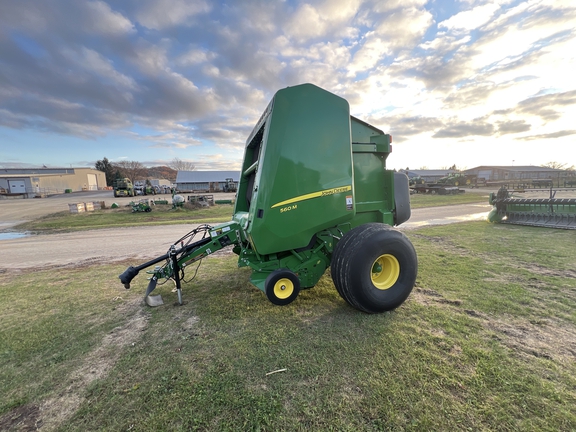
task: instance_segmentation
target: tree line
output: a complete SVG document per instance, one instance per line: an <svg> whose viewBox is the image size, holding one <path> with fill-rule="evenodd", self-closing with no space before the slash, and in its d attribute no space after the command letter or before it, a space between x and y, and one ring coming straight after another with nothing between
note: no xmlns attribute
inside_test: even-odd
<svg viewBox="0 0 576 432"><path fill-rule="evenodd" d="M112 186L116 180L124 178L129 178L133 183L140 180L144 181L151 178L165 179L173 183L176 181L176 175L178 171L191 171L195 170L195 165L190 162L175 158L166 166L145 167L141 162L135 161L127 161L111 162L105 157L101 160L96 161L94 168L105 173L106 181L107 185Z"/></svg>

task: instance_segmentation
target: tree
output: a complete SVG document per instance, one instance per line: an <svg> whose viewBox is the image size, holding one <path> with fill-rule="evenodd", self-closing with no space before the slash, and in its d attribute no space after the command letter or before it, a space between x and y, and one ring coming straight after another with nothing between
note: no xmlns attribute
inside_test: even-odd
<svg viewBox="0 0 576 432"><path fill-rule="evenodd" d="M105 157L101 160L96 161L95 165L95 169L101 171L105 173L106 182L108 186L112 186L115 178L115 168L113 164L109 162L109 160Z"/></svg>
<svg viewBox="0 0 576 432"><path fill-rule="evenodd" d="M552 161L541 165L544 167L555 169L566 170L571 171L569 170L574 170L574 166L572 166L568 167L566 163L562 163L554 161Z"/></svg>
<svg viewBox="0 0 576 432"><path fill-rule="evenodd" d="M194 171L196 167L195 166L192 162L184 161L176 157L168 164L169 167L177 171Z"/></svg>
<svg viewBox="0 0 576 432"><path fill-rule="evenodd" d="M122 176L130 179L133 184L138 179L144 178L147 174L147 170L140 162L136 161L122 161L115 164L115 166Z"/></svg>

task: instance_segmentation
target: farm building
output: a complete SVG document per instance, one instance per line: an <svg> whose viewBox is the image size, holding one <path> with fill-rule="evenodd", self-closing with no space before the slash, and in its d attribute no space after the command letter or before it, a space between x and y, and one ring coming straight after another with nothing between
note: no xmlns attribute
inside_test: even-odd
<svg viewBox="0 0 576 432"><path fill-rule="evenodd" d="M458 171L450 169L432 170L425 169L421 170L400 170L400 172L404 172L409 178L420 177L427 183L435 183L441 178L453 173L460 172L468 176L473 176L477 178L479 182L518 181L530 180L534 183L538 181L547 181L551 180L555 186L563 186L570 181L574 179L574 172L570 171L538 166L479 166L474 168Z"/></svg>
<svg viewBox="0 0 576 432"><path fill-rule="evenodd" d="M216 192L225 191L229 181L228 179L231 179L237 189L240 176L240 171L178 171L176 179L176 189L180 192Z"/></svg>
<svg viewBox="0 0 576 432"><path fill-rule="evenodd" d="M100 190L107 187L105 173L91 168L27 168L23 169L9 168L0 168L0 193L7 195L21 195L24 197L44 196L52 194L88 190Z"/></svg>
<svg viewBox="0 0 576 432"><path fill-rule="evenodd" d="M545 180L549 179L553 181L554 185L562 185L572 174L570 171L552 168L537 166L480 166L462 171L467 175L476 175L479 179L483 179L487 181L518 180L518 181L527 180Z"/></svg>

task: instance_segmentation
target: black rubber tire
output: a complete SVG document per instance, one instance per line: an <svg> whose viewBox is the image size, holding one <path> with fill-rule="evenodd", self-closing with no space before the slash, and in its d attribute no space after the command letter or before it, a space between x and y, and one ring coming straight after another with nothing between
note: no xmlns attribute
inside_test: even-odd
<svg viewBox="0 0 576 432"><path fill-rule="evenodd" d="M335 286L341 297L353 307L367 313L379 313L395 309L407 299L415 284L417 273L417 256L413 246L405 235L387 225L378 223L368 223L355 228L344 235L337 245L332 256L331 273ZM381 256L390 256L394 258L399 269L397 277L391 286L385 289L380 289L376 287L372 279L373 265Z"/></svg>
<svg viewBox="0 0 576 432"><path fill-rule="evenodd" d="M265 282L265 293L267 297L273 304L282 306L287 305L294 301L300 292L300 282L297 276L292 271L285 269L278 269L269 274ZM289 290L287 298L280 295L278 290L283 282L286 283L285 287Z"/></svg>

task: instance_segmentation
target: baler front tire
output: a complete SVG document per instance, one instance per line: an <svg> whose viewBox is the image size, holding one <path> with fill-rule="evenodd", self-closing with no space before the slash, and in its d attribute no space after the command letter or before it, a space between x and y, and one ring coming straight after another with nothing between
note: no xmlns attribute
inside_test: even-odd
<svg viewBox="0 0 576 432"><path fill-rule="evenodd" d="M332 258L331 272L334 283L341 297L352 306L367 313L378 313L395 309L407 299L415 283L417 272L417 256L412 244L404 234L383 224L371 223L357 227L346 234L337 245Z"/></svg>
<svg viewBox="0 0 576 432"><path fill-rule="evenodd" d="M285 269L278 269L269 274L265 282L265 293L267 297L273 304L282 306L287 305L294 301L300 292L300 282L297 276L292 271Z"/></svg>

